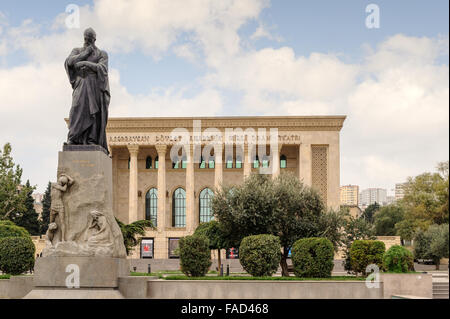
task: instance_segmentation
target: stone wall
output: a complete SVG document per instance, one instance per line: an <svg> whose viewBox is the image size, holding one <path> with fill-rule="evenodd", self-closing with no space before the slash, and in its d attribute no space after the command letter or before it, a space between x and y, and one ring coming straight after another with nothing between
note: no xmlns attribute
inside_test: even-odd
<svg viewBox="0 0 450 319"><path fill-rule="evenodd" d="M380 283L380 288L367 288L364 281L248 281L234 281L224 280L220 281L200 280L178 280L174 281L164 280L150 280L147 284L147 291L146 298L165 299L379 299L383 298L383 283Z"/></svg>
<svg viewBox="0 0 450 319"><path fill-rule="evenodd" d="M381 274L378 288L367 288L365 281L266 281L232 280L176 280L172 281L155 279L155 277L119 277L119 290L125 298L192 299L263 299L344 299L389 299L395 296L427 298L432 298L432 274ZM0 298L21 298L28 294L33 288L33 276L17 276L7 280L0 280Z"/></svg>
<svg viewBox="0 0 450 319"><path fill-rule="evenodd" d="M407 274L389 274L381 273L381 280L384 284L384 299L390 299L394 296L412 296L424 298L432 298L432 275L430 274L417 273Z"/></svg>
<svg viewBox="0 0 450 319"><path fill-rule="evenodd" d="M396 245L401 245L401 243L400 236L376 236L377 240L384 242L386 247L386 252L391 246Z"/></svg>
<svg viewBox="0 0 450 319"><path fill-rule="evenodd" d="M46 245L46 236L44 235L42 236L32 236L32 240L35 246L36 251L35 252L36 255L40 255L40 254L45 247Z"/></svg>

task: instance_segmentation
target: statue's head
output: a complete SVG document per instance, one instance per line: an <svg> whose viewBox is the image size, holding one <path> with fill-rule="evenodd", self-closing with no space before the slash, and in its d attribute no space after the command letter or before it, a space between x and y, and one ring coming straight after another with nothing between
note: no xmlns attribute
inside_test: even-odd
<svg viewBox="0 0 450 319"><path fill-rule="evenodd" d="M95 31L91 28L89 28L84 31L84 35L85 43L88 44L94 44L96 40L96 35Z"/></svg>
<svg viewBox="0 0 450 319"><path fill-rule="evenodd" d="M64 175L62 175L58 180L59 184L62 185L66 185L68 182L68 178Z"/></svg>

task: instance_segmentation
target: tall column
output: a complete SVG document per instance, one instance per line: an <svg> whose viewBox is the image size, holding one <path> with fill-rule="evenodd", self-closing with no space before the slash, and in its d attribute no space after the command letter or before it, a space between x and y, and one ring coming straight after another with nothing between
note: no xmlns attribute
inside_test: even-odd
<svg viewBox="0 0 450 319"><path fill-rule="evenodd" d="M244 152L244 179L251 175L251 151L249 145L246 143L243 144Z"/></svg>
<svg viewBox="0 0 450 319"><path fill-rule="evenodd" d="M118 190L117 192L118 184L118 149L110 146L110 152L112 160L112 172L113 194L113 208L114 216L122 221L124 217L119 215L118 206L118 195L117 197ZM127 221L126 219L125 222Z"/></svg>
<svg viewBox="0 0 450 319"><path fill-rule="evenodd" d="M222 183L223 179L223 169L222 150L222 144L217 144L219 145L215 145L214 149L215 159L215 189L219 189Z"/></svg>
<svg viewBox="0 0 450 319"><path fill-rule="evenodd" d="M157 213L157 226L158 232L162 232L165 228L166 206L166 175L165 158L167 149L167 145L160 144L155 146L158 154L158 167L157 190L158 202L157 208L158 212Z"/></svg>
<svg viewBox="0 0 450 319"><path fill-rule="evenodd" d="M271 149L272 157L272 178L275 178L279 176L280 172L280 154L282 146L282 145L280 142L275 149Z"/></svg>
<svg viewBox="0 0 450 319"><path fill-rule="evenodd" d="M330 143L328 150L328 161L329 165L328 170L328 183L327 192L328 206L338 209L340 205L340 162L339 139L339 132L337 132L337 138L335 143Z"/></svg>
<svg viewBox="0 0 450 319"><path fill-rule="evenodd" d="M195 215L195 207L194 184L194 167L193 148L193 144L187 144L185 147L187 161L186 172L186 229L193 232L198 224L198 219Z"/></svg>
<svg viewBox="0 0 450 319"><path fill-rule="evenodd" d="M130 156L129 182L129 223L131 223L138 220L138 163L137 158L139 150L139 145L127 145Z"/></svg>
<svg viewBox="0 0 450 319"><path fill-rule="evenodd" d="M303 143L299 145L299 176L300 180L302 180L305 185L311 186L312 184L312 161L311 144L303 144Z"/></svg>

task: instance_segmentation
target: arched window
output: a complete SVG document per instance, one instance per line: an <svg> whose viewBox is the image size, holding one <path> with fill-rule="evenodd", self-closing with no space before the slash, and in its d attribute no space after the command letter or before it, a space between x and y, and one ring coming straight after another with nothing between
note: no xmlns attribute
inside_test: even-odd
<svg viewBox="0 0 450 319"><path fill-rule="evenodd" d="M209 157L208 167L210 168L214 168L215 166L215 158L213 155Z"/></svg>
<svg viewBox="0 0 450 319"><path fill-rule="evenodd" d="M235 167L239 169L242 168L242 159L240 155L238 155L237 154L236 159Z"/></svg>
<svg viewBox="0 0 450 319"><path fill-rule="evenodd" d="M199 204L199 210L200 220L199 218L200 223L204 222L208 222L213 219L213 215L211 207L211 201L214 194L212 190L208 188L204 188L200 193Z"/></svg>
<svg viewBox="0 0 450 319"><path fill-rule="evenodd" d="M173 169L177 169L181 167L181 157L179 156L175 159L173 160L176 160L172 162L172 167Z"/></svg>
<svg viewBox="0 0 450 319"><path fill-rule="evenodd" d="M178 188L174 191L172 199L172 226L175 227L185 227L186 225L186 194L184 189L182 188Z"/></svg>
<svg viewBox="0 0 450 319"><path fill-rule="evenodd" d="M151 169L152 167L152 158L151 156L147 156L146 161L146 169Z"/></svg>
<svg viewBox="0 0 450 319"><path fill-rule="evenodd" d="M262 165L263 168L268 168L269 166L269 158L267 156L263 156Z"/></svg>
<svg viewBox="0 0 450 319"><path fill-rule="evenodd" d="M233 161L231 156L228 156L226 162L226 168L228 169L233 168Z"/></svg>
<svg viewBox="0 0 450 319"><path fill-rule="evenodd" d="M280 168L286 168L287 166L287 157L285 155L281 155L280 158Z"/></svg>
<svg viewBox="0 0 450 319"><path fill-rule="evenodd" d="M253 162L253 168L259 168L259 158L257 154Z"/></svg>
<svg viewBox="0 0 450 319"><path fill-rule="evenodd" d="M155 226L156 228L157 224L157 190L156 188L152 188L147 192L145 201L146 205L145 204L146 219L152 221L154 227Z"/></svg>
<svg viewBox="0 0 450 319"><path fill-rule="evenodd" d="M206 168L206 163L202 155L201 157L199 167L199 168L203 169Z"/></svg>
<svg viewBox="0 0 450 319"><path fill-rule="evenodd" d="M158 169L159 160L159 156L156 156L155 161L155 166L154 164L155 169Z"/></svg>
<svg viewBox="0 0 450 319"><path fill-rule="evenodd" d="M187 161L186 156L183 156L181 160L181 168L185 169L187 166Z"/></svg>

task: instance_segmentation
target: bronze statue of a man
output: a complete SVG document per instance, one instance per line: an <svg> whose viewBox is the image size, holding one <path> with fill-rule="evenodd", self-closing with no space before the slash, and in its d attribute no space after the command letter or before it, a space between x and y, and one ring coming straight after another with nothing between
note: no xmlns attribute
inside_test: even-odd
<svg viewBox="0 0 450 319"><path fill-rule="evenodd" d="M92 28L87 28L84 33L84 46L80 48L74 48L65 62L65 68L69 78L73 91L72 104L69 117L69 129L67 145L100 145L108 152L105 128L106 129L108 117L108 109L110 101L110 93L108 77L108 56L106 52L100 49L95 46L96 34Z"/></svg>

